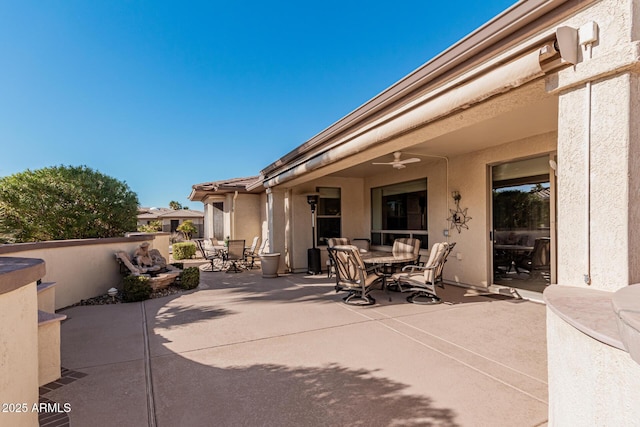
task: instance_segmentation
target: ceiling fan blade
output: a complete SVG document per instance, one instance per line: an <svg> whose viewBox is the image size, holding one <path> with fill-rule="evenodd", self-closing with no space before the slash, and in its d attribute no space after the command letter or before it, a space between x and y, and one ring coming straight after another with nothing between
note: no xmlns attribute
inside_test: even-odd
<svg viewBox="0 0 640 427"><path fill-rule="evenodd" d="M408 159L407 159L399 161L399 163L404 164L419 162L422 160L418 158L410 158Z"/></svg>
<svg viewBox="0 0 640 427"><path fill-rule="evenodd" d="M393 162L374 162L371 164L376 165L392 165L395 163Z"/></svg>

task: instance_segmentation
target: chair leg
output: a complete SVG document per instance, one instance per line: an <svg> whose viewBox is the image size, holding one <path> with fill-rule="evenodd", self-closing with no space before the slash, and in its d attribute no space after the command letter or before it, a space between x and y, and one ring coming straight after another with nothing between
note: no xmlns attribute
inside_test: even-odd
<svg viewBox="0 0 640 427"><path fill-rule="evenodd" d="M351 292L347 297L343 298L343 301L348 304L359 305L365 306L368 305L372 305L376 303L376 300L372 296L368 294L364 295L358 292Z"/></svg>
<svg viewBox="0 0 640 427"><path fill-rule="evenodd" d="M230 265L227 269L226 271L227 273L231 272L238 273L242 271L242 270L240 266L236 260L232 260L231 262L230 260Z"/></svg>
<svg viewBox="0 0 640 427"><path fill-rule="evenodd" d="M438 304L442 302L441 298L429 292L425 291L418 291L420 292L415 292L406 298L409 303L413 303L417 304L426 305Z"/></svg>

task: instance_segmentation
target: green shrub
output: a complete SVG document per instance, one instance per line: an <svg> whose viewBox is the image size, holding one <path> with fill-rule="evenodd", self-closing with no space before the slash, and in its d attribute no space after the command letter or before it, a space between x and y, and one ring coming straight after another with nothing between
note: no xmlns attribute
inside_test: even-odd
<svg viewBox="0 0 640 427"><path fill-rule="evenodd" d="M199 284L200 280L200 271L198 267L188 267L181 272L180 279L180 284L183 289L188 290L196 288Z"/></svg>
<svg viewBox="0 0 640 427"><path fill-rule="evenodd" d="M194 234L198 231L197 229L191 220L186 220L175 229L180 232L184 235L185 239L190 240Z"/></svg>
<svg viewBox="0 0 640 427"><path fill-rule="evenodd" d="M151 285L149 283L149 277L143 276L137 276L129 275L124 278L123 297L125 302L134 302L146 300L150 298L152 291Z"/></svg>
<svg viewBox="0 0 640 427"><path fill-rule="evenodd" d="M196 247L194 243L190 242L184 242L182 243L177 243L173 244L173 256L174 260L189 259L196 255Z"/></svg>

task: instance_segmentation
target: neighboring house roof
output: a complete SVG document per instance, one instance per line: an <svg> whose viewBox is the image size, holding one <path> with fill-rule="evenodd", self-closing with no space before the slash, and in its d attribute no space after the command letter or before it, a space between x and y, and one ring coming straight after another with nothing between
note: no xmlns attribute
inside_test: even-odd
<svg viewBox="0 0 640 427"><path fill-rule="evenodd" d="M173 218L188 219L204 218L204 212L190 209L181 209L175 210L168 208L152 208L140 207L138 210L139 214L137 216L138 220L153 220Z"/></svg>
<svg viewBox="0 0 640 427"><path fill-rule="evenodd" d="M261 185L261 176L252 176L250 177L235 178L229 179L202 183L193 185L191 194L189 195L189 199L193 201L202 201L205 196L216 194L224 194L237 191L240 193L255 193L259 192L263 189Z"/></svg>

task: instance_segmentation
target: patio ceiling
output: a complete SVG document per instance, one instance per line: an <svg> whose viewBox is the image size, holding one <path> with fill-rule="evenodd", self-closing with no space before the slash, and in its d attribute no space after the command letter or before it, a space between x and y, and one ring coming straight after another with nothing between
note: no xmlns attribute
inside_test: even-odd
<svg viewBox="0 0 640 427"><path fill-rule="evenodd" d="M557 131L558 102L556 96L545 96L523 106L466 126L461 126L454 130L410 146L400 147L390 142L383 155L367 156L367 152L361 153L360 157L370 157L358 164L330 173L329 176L350 177L368 177L386 171L387 166L372 165L372 162L388 162L392 160L393 151L399 150L403 153L402 158L416 157L428 160L434 156L441 157L453 157L541 134ZM465 119L466 111L451 117L458 122ZM421 167L421 163L407 164L407 169ZM491 104L478 108L492 109ZM507 101L503 99L497 103Z"/></svg>

